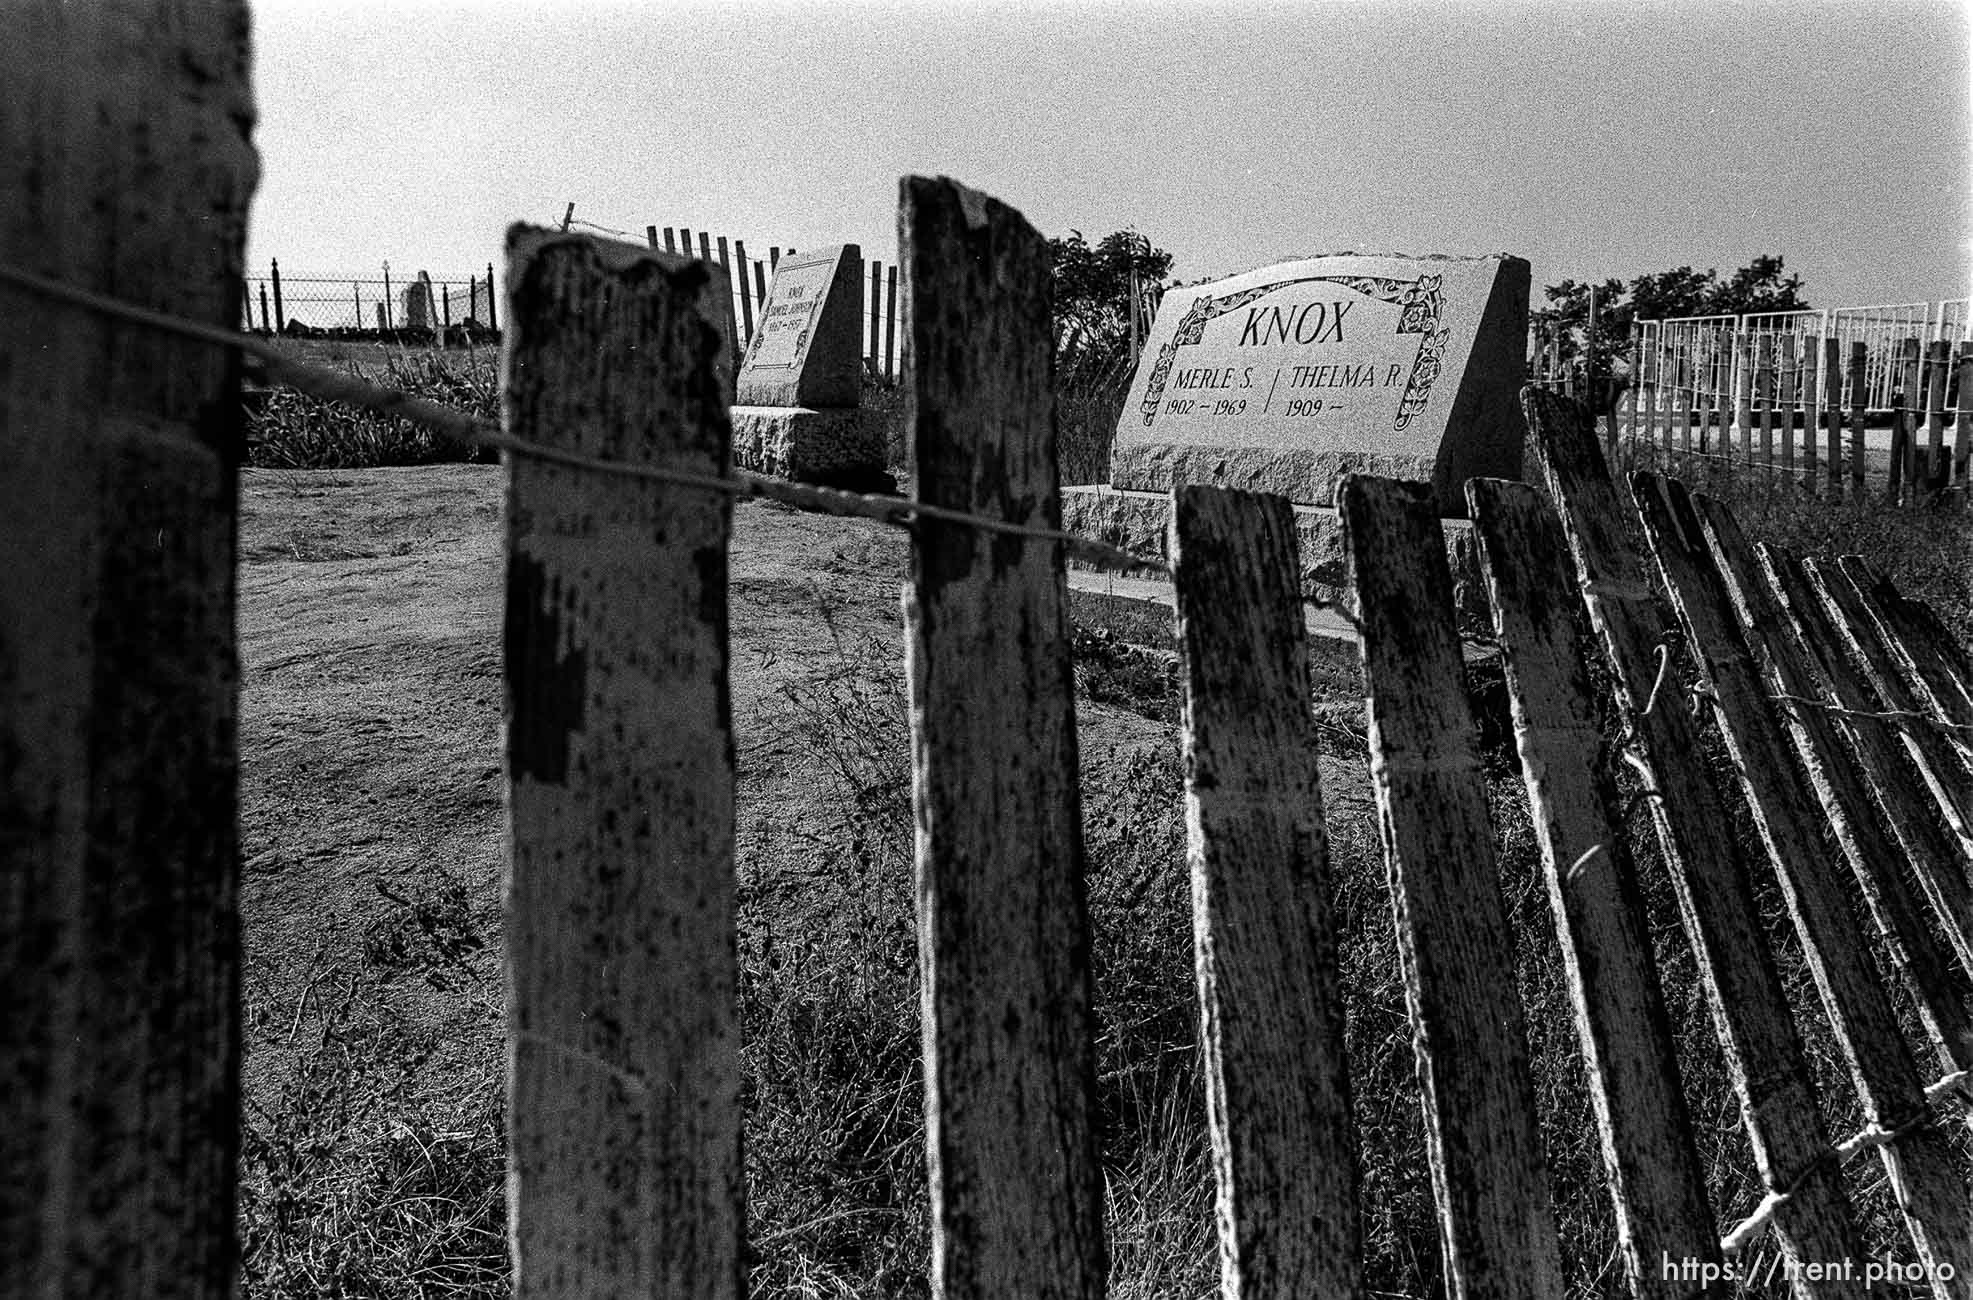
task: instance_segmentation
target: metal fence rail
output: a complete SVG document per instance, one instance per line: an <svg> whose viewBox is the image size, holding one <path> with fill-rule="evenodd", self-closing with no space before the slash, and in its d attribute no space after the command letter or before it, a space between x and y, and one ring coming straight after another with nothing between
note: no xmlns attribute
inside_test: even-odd
<svg viewBox="0 0 1973 1300"><path fill-rule="evenodd" d="M1787 312L1703 316L1635 322L1634 370L1648 382L1689 393L1697 404L1712 407L1731 404L1738 380L1729 342L1735 335L1752 338L1755 357L1765 352L1793 358L1793 381L1800 383L1799 370L1822 352L1821 340L1836 339L1841 356L1849 356L1854 344L1864 344L1869 360L1863 375L1862 405L1877 412L1897 405L1903 374L1899 361L1907 340L1959 344L1973 339L1973 314L1968 298ZM1858 394L1846 374L1841 396L1844 407L1858 406Z"/></svg>
<svg viewBox="0 0 1973 1300"><path fill-rule="evenodd" d="M472 332L497 330L500 321L490 264L484 274L460 273L436 277L422 271L407 277L392 277L386 263L381 277L282 276L277 259L264 274L247 276L241 303L243 329L268 334L403 332L418 334L456 328Z"/></svg>

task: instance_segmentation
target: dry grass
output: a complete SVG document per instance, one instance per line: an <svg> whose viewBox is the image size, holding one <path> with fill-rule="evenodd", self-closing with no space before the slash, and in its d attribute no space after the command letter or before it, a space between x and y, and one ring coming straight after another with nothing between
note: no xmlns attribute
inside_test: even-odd
<svg viewBox="0 0 1973 1300"><path fill-rule="evenodd" d="M810 869L793 876L741 863L739 908L748 1213L753 1293L767 1297L925 1297L929 1258L906 714L893 641L850 643L786 699L796 741L835 785L834 819L802 827ZM249 1112L243 1155L244 1292L259 1297L503 1295L506 1291L501 1100L496 1077L433 1081L423 1069L436 1031L405 1020L351 979L316 990L332 1012L281 1096ZM1172 657L1084 635L1076 641L1078 693L1164 723L1164 744L1087 778L1084 796L1097 997L1100 1132L1117 1295L1131 1300L1216 1294L1217 1265L1197 1031ZM1362 801L1331 805L1333 874L1362 1172L1366 1280L1373 1295L1444 1295L1415 1070L1376 819ZM1572 1296L1618 1295L1625 1290L1583 1073L1520 777L1495 750L1486 774L1557 1214ZM1963 634L1973 623L1973 568L1963 516L1819 502L1760 481L1706 472L1702 462L1689 481L1734 505L1751 535L1812 551L1864 553L1911 592L1934 600ZM1749 1210L1759 1196L1735 1101L1647 820L1635 803L1631 832L1708 1182L1723 1221ZM456 883L437 873L362 936L365 959L378 970L453 970L479 950L484 924ZM1772 879L1754 882L1834 1133L1852 1131L1857 1106ZM1106 448L1122 393L1100 374L1085 385L1087 419L1062 422L1065 458ZM1901 1232L1882 1177L1866 1160L1853 1168L1873 1247L1893 1248ZM1365 753L1358 705L1318 704L1324 754L1359 765ZM291 443L342 456L366 445L357 435L310 434ZM306 428L343 417L270 407L274 418ZM447 362L408 378L455 384Z"/></svg>
<svg viewBox="0 0 1973 1300"><path fill-rule="evenodd" d="M1887 505L1882 496L1884 477L1874 474L1863 497L1829 498L1825 490L1776 470L1664 450L1640 443L1626 452L1632 467L1666 472L1729 506L1749 538L1782 546L1805 556L1861 555L1878 571L1891 577L1904 595L1929 601L1963 645L1973 644L1973 521L1963 489L1931 503Z"/></svg>

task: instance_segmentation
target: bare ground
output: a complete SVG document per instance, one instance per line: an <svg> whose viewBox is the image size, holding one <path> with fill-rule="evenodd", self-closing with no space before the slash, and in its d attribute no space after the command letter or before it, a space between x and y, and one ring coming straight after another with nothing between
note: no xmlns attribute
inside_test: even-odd
<svg viewBox="0 0 1973 1300"><path fill-rule="evenodd" d="M480 1162L495 1161L502 1071L501 879L504 793L500 637L505 470L498 466L444 466L363 471L245 471L242 482L240 637L249 1158L261 1161L268 1215L330 1215L318 1186L329 1146L370 1140L359 1093L387 1093L435 1122L404 1138L429 1155L435 1143L477 1141ZM744 945L754 917L803 916L839 892L840 853L819 851L843 826L843 788L815 734L845 678L896 679L903 652L898 595L907 560L904 536L874 523L798 514L763 502L737 507L731 559L733 706L739 774L739 853ZM1078 708L1090 834L1125 845L1146 831L1130 821L1147 755L1169 765L1177 734L1169 723L1082 698ZM1361 828L1343 839L1375 852L1362 764L1324 758L1330 820ZM452 1241L431 1251L497 1250L498 1203L460 1210ZM302 1274L347 1279L359 1266L333 1248ZM1165 850L1161 888L1184 889ZM908 901L882 924L909 931ZM1159 810L1168 837L1176 810Z"/></svg>

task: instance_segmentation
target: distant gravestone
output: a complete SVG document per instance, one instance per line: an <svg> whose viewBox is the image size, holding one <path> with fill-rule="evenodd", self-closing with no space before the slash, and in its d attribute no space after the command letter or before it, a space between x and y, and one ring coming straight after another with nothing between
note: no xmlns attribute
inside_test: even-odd
<svg viewBox="0 0 1973 1300"><path fill-rule="evenodd" d="M852 244L788 254L776 263L764 306L740 366L737 403L773 407L846 408L859 405L861 380L859 294L862 266L859 247Z"/></svg>
<svg viewBox="0 0 1973 1300"><path fill-rule="evenodd" d="M778 261L752 336L741 360L732 415L734 461L738 467L787 478L850 488L886 488L884 427L875 414L861 408L862 371L860 290L863 264L857 244L788 253Z"/></svg>
<svg viewBox="0 0 1973 1300"><path fill-rule="evenodd" d="M401 295L403 327L410 330L423 330L432 328L434 321L431 284L422 276L404 288Z"/></svg>
<svg viewBox="0 0 1973 1300"><path fill-rule="evenodd" d="M1278 493L1302 505L1329 506L1339 476L1356 470L1428 483L1444 515L1464 514L1463 481L1474 476L1519 477L1525 434L1517 397L1524 369L1530 272L1526 260L1504 256L1469 258L1340 254L1272 265L1223 280L1171 289L1164 297L1139 362L1113 448L1110 484L1116 489L1163 492L1183 483L1210 483Z"/></svg>

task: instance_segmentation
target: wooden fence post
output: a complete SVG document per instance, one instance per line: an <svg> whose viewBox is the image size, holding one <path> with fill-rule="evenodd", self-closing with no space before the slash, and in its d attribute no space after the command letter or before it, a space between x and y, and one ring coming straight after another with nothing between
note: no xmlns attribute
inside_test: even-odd
<svg viewBox="0 0 1973 1300"><path fill-rule="evenodd" d="M1902 1037L1891 1001L1867 955L1841 882L1822 846L1820 804L1799 772L1777 715L1768 708L1768 688L1742 638L1732 601L1707 547L1690 500L1681 485L1657 475L1639 474L1632 482L1646 536L1709 691L1712 708L1796 932L1861 1103L1865 1124L1902 1135L1879 1149L1915 1246L1940 1300L1952 1300L1958 1289L1950 1280L1957 1274L1973 1275L1973 1235L1968 1235L1967 1196L1940 1135L1924 1126L1928 1105L1923 1082Z"/></svg>
<svg viewBox="0 0 1973 1300"><path fill-rule="evenodd" d="M1944 490L1950 482L1950 469L1944 444L1945 418L1945 391L1951 376L1951 344L1944 340L1934 340L1928 345L1925 414L1928 432L1922 481L1927 492L1936 493Z"/></svg>
<svg viewBox="0 0 1973 1300"><path fill-rule="evenodd" d="M6 290L0 296L0 722L0 1092L0 1291L25 1297L228 1297L236 1288L235 1201L240 1128L236 583L237 464L242 450L239 353ZM0 65L0 174L8 199L0 224L0 262L218 328L237 329L244 286L242 248L255 173L245 3L158 3L32 6L11 13Z"/></svg>
<svg viewBox="0 0 1973 1300"><path fill-rule="evenodd" d="M741 312L741 322L744 337L739 340L744 356L745 345L751 342L754 331L754 313L749 287L750 262L746 253L744 242L736 239L734 245L734 257L737 268L735 281Z"/></svg>
<svg viewBox="0 0 1973 1300"><path fill-rule="evenodd" d="M1796 339L1792 333L1778 338L1780 353L1778 364L1779 372L1777 421L1781 438L1781 454L1783 467L1792 484L1796 461L1795 431L1795 406L1797 398Z"/></svg>
<svg viewBox="0 0 1973 1300"><path fill-rule="evenodd" d="M1912 336L1903 340L1894 373L1899 381L1898 399L1894 411L1886 497L1887 504L1898 504L1908 483L1915 493L1915 471L1916 423L1922 402L1919 340Z"/></svg>
<svg viewBox="0 0 1973 1300"><path fill-rule="evenodd" d="M284 307L282 283L277 259L270 258L273 299L275 311L276 331L282 333L286 333L286 319Z"/></svg>
<svg viewBox="0 0 1973 1300"><path fill-rule="evenodd" d="M1546 876L1552 915L1572 1003L1632 1293L1642 1300L1684 1300L1695 1286L1663 1269L1665 1259L1718 1264L1719 1242L1678 1074L1671 1030L1645 927L1642 898L1622 822L1615 776L1621 753L1598 726L1599 705L1588 667L1595 653L1577 599L1556 597L1576 585L1561 528L1545 498L1532 486L1475 478L1465 485L1508 684L1522 768Z"/></svg>
<svg viewBox="0 0 1973 1300"><path fill-rule="evenodd" d="M1840 497L1843 486L1842 430L1843 426L1842 391L1842 361L1840 340L1833 336L1824 338L1822 365L1825 412L1823 418L1828 486L1831 498Z"/></svg>
<svg viewBox="0 0 1973 1300"><path fill-rule="evenodd" d="M1515 990L1513 952L1499 894L1492 827L1466 698L1444 541L1433 506L1398 481L1351 473L1337 491L1346 555L1361 622L1373 776L1383 830L1395 926L1424 1106L1427 1144L1451 1294L1455 1297L1549 1297L1564 1290L1538 1132L1523 1012Z"/></svg>
<svg viewBox="0 0 1973 1300"><path fill-rule="evenodd" d="M1969 484L1969 459L1973 457L1973 341L1961 343L1956 362L1956 412L1952 475L1952 482L1963 487Z"/></svg>
<svg viewBox="0 0 1973 1300"><path fill-rule="evenodd" d="M887 271L884 375L887 380L893 382L897 381L896 350L896 335L898 315L897 268L894 264ZM1962 416L1962 430L1966 426Z"/></svg>
<svg viewBox="0 0 1973 1300"><path fill-rule="evenodd" d="M1851 500L1861 501L1864 490L1867 459L1866 431L1868 394L1867 347L1863 341L1854 341L1851 347L1849 362L1849 387L1851 396L1850 453Z"/></svg>
<svg viewBox="0 0 1973 1300"><path fill-rule="evenodd" d="M729 259L727 238L721 235L717 240L717 258L708 256L707 260L714 262L718 269L723 312L723 320L731 385L737 385L737 377L745 342L739 334L734 301L735 290ZM702 235L702 247L707 237ZM729 390L729 399L734 394Z"/></svg>
<svg viewBox="0 0 1973 1300"><path fill-rule="evenodd" d="M487 324L489 331L498 331L499 327L497 311L497 297L493 275L493 267L491 261L487 266Z"/></svg>
<svg viewBox="0 0 1973 1300"><path fill-rule="evenodd" d="M1754 379L1755 399L1759 408L1760 462L1771 470L1774 460L1773 436L1775 417L1775 337L1771 332L1764 331L1754 336L1756 351Z"/></svg>
<svg viewBox="0 0 1973 1300"><path fill-rule="evenodd" d="M1203 1052L1216 1177L1223 1295L1246 1298L1357 1295L1361 1288L1357 1150L1352 1118L1329 865L1309 694L1309 668L1293 516L1287 499L1207 487L1186 487L1175 494L1171 545L1184 678L1187 824Z"/></svg>
<svg viewBox="0 0 1973 1300"><path fill-rule="evenodd" d="M1105 1290L1108 1262L1094 1116L1095 1060L1078 768L1063 549L1058 542L994 535L963 525L923 519L914 531L906 620L913 730L922 1011L934 1294L946 1300L1096 1300ZM1052 382L1052 286L1047 242L1010 207L947 179L903 178L898 234L912 307L906 355L905 427L914 432L917 500L1041 528L1061 527Z"/></svg>
<svg viewBox="0 0 1973 1300"><path fill-rule="evenodd" d="M517 455L511 456L505 636L511 857L507 900L509 1207L517 1298L617 1295L735 1300L745 1296L734 886L734 759L728 706L727 563L730 497ZM726 473L731 435L717 365L723 339L706 283L714 268L612 242L516 226L509 235L508 425L514 435L569 453L710 475Z"/></svg>
<svg viewBox="0 0 1973 1300"><path fill-rule="evenodd" d="M1753 457L1753 423L1754 355L1753 336L1737 332L1734 337L1735 411L1735 426L1742 460L1751 464Z"/></svg>
<svg viewBox="0 0 1973 1300"><path fill-rule="evenodd" d="M752 269L756 294L756 300L760 303L763 314L766 310L768 287L765 269L761 263L756 260Z"/></svg>
<svg viewBox="0 0 1973 1300"><path fill-rule="evenodd" d="M1706 768L1700 736L1686 706L1658 699L1661 689L1676 689L1675 669L1658 650L1665 636L1645 566L1623 531L1630 509L1576 413L1537 392L1524 394L1529 429L1544 477L1561 513L1591 622L1613 669L1619 708L1638 741L1658 837L1735 1090L1762 1182L1772 1194L1786 1192L1773 1217L1785 1251L1798 1262L1862 1257L1833 1149L1821 1121L1812 1082L1751 891L1750 872L1731 830L1734 824ZM1829 1282L1821 1293L1861 1295L1860 1281L1853 1287Z"/></svg>
<svg viewBox="0 0 1973 1300"><path fill-rule="evenodd" d="M1803 487L1811 493L1818 492L1820 485L1819 447L1821 426L1820 411L1820 383L1822 367L1822 350L1820 336L1806 337L1802 339L1801 372L1802 442L1804 465Z"/></svg>
<svg viewBox="0 0 1973 1300"><path fill-rule="evenodd" d="M882 263L872 260L870 274L870 303L868 317L868 334L867 361L871 372L876 373L880 353L879 340L881 313Z"/></svg>
<svg viewBox="0 0 1973 1300"><path fill-rule="evenodd" d="M1674 422L1677 430L1679 451L1689 454L1693 448L1692 420L1697 404L1697 368L1688 357L1682 361L1682 374L1685 381L1678 389L1678 408L1674 416Z"/></svg>

